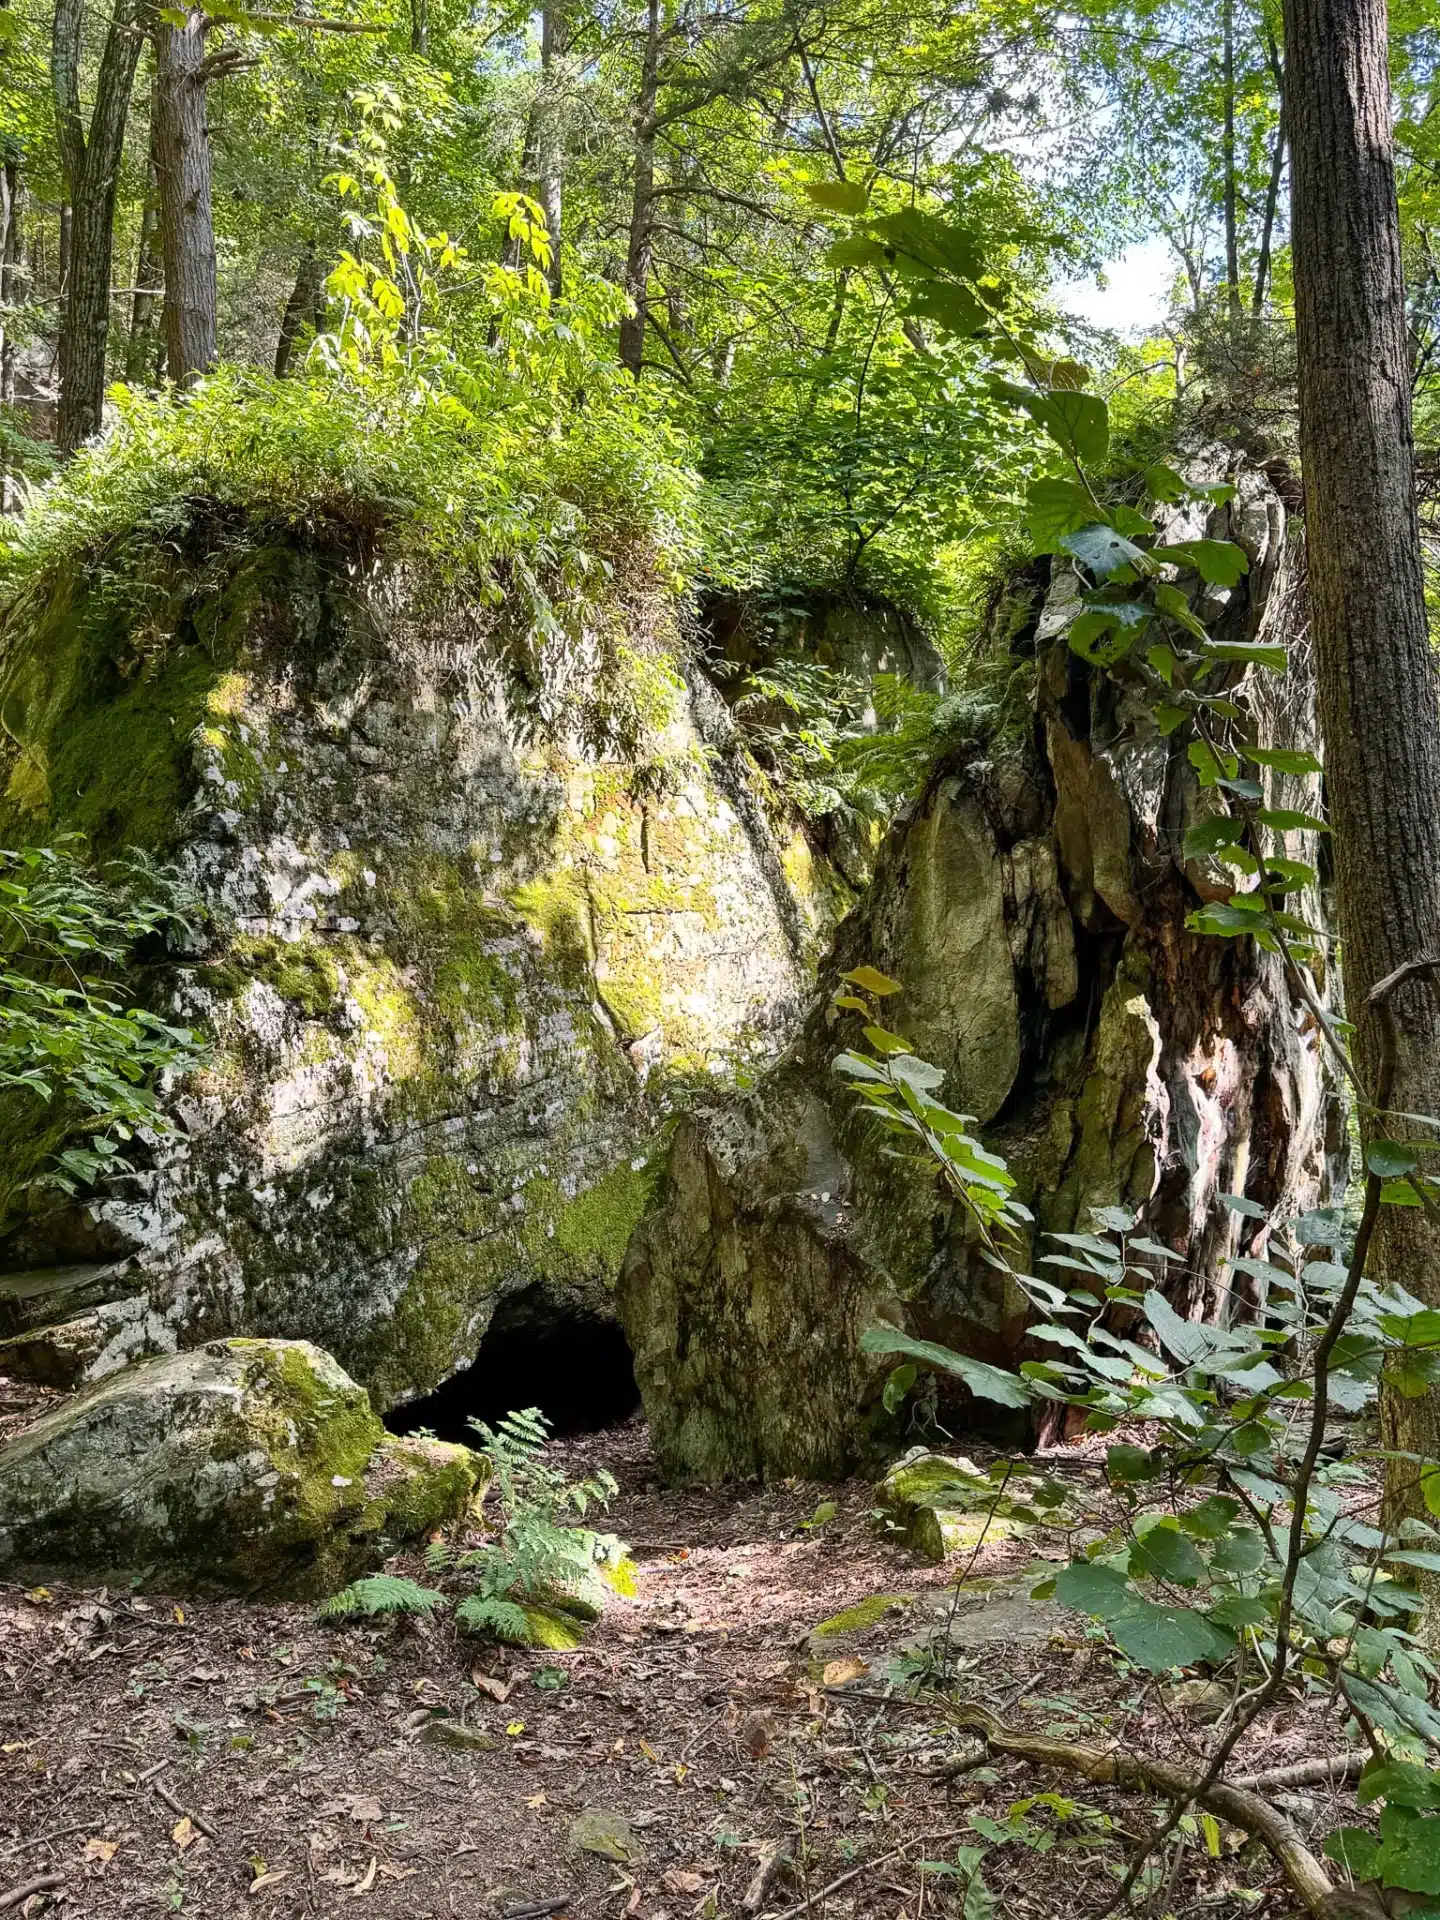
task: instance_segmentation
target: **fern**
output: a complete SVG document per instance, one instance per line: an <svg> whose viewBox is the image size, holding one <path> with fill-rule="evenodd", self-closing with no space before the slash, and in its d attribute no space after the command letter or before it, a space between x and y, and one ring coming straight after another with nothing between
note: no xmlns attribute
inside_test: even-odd
<svg viewBox="0 0 1440 1920"><path fill-rule="evenodd" d="M456 1611L457 1623L467 1632L476 1634L487 1633L507 1643L524 1646L531 1643L533 1636L531 1625L522 1607L511 1601L482 1594L473 1594L461 1601Z"/></svg>
<svg viewBox="0 0 1440 1920"><path fill-rule="evenodd" d="M442 1594L407 1578L380 1573L360 1578L322 1602L315 1612L318 1619L329 1621L390 1616L401 1614L428 1617L447 1602Z"/></svg>

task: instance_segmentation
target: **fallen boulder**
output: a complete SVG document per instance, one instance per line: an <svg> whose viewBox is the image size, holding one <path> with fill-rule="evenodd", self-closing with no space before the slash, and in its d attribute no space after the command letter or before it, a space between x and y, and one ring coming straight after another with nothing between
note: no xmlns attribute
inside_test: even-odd
<svg viewBox="0 0 1440 1920"><path fill-rule="evenodd" d="M193 1589L310 1595L326 1593L382 1558L390 1547L464 1515L484 1472L483 1458L464 1447L386 1435L365 1393L327 1353L304 1341L229 1339L134 1364L63 1403L0 1452L0 1577L142 1580Z"/></svg>

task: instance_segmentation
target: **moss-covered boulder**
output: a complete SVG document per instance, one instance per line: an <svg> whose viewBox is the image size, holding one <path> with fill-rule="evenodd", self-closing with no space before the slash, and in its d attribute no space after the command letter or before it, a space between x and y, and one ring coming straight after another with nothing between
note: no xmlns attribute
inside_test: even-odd
<svg viewBox="0 0 1440 1920"><path fill-rule="evenodd" d="M944 756L883 845L870 889L839 929L798 1038L749 1090L696 1105L676 1128L657 1201L631 1240L618 1296L660 1462L673 1477L838 1475L879 1461L899 1436L881 1392L891 1363L860 1348L865 1328L884 1319L996 1365L1013 1366L1026 1354L1027 1297L977 1246L972 1222L924 1158L897 1155L832 1069L836 1055L859 1044L864 1016L834 1004L848 972L877 967L904 988L886 1003L885 1024L945 1074L942 1096L1004 1154L1036 1219L1036 1245L1017 1250L1020 1265L1045 1253L1040 1235L1087 1228L1092 1208L1125 1207L1178 1256L1164 1278L1180 1311L1222 1321L1231 1309L1224 1258L1263 1250L1263 1231L1224 1201L1242 1193L1267 1210L1302 1212L1326 1192L1344 1133L1315 1022L1273 954L1189 931L1185 921L1215 885L1183 852L1183 831L1208 806L1179 735L1164 736L1137 691L1081 665L1065 636L1081 605L1073 574L1060 567L1025 624L1001 635L1007 702ZM1284 639L1302 611L1303 561L1264 476L1240 469L1235 503L1178 516L1172 537L1234 537L1251 561L1247 583L1205 611L1223 637ZM1262 744L1314 745L1305 680L1273 688L1237 671L1236 697L1250 708ZM950 1431L997 1414L948 1383L940 1413ZM1313 780L1274 775L1270 804L1315 812ZM1308 898L1296 910L1318 921L1324 903ZM1291 852L1314 857L1297 834Z"/></svg>
<svg viewBox="0 0 1440 1920"><path fill-rule="evenodd" d="M126 1308L83 1378L143 1353L234 1333L313 1340L333 1352L383 1407L424 1394L473 1358L500 1299L537 1283L558 1307L611 1317L613 1284L676 1108L773 1056L793 1028L817 948L845 901L824 863L745 757L721 702L681 670L670 603L607 609L615 634L587 639L571 677L584 697L552 714L525 710L512 668L539 639L508 632L505 673L491 615L355 543L272 533L195 509L183 539L152 549L138 532L117 553L28 585L0 623L0 829L8 845L82 831L98 857L138 847L171 863L193 898L194 944L149 989L214 1042L207 1066L168 1095L182 1138L72 1205L46 1197L27 1218L0 1223L0 1269L123 1261ZM0 1149L13 1163L44 1151L34 1103L0 1102Z"/></svg>
<svg viewBox="0 0 1440 1920"><path fill-rule="evenodd" d="M484 1461L466 1448L386 1436L366 1394L328 1355L306 1342L233 1339L137 1363L63 1403L0 1452L0 1578L60 1577L92 1583L135 1576L180 1589L323 1595L381 1558L392 1545L463 1517L484 1475Z"/></svg>

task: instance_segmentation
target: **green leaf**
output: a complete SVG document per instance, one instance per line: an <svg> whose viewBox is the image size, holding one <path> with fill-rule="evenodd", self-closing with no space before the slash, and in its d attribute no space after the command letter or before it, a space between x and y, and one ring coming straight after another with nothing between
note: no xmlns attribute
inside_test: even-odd
<svg viewBox="0 0 1440 1920"><path fill-rule="evenodd" d="M864 1037L877 1054L889 1056L906 1054L910 1053L910 1043L902 1037L875 1025L868 1025L863 1028Z"/></svg>
<svg viewBox="0 0 1440 1920"><path fill-rule="evenodd" d="M1396 1140L1378 1139L1371 1142L1366 1152L1366 1164L1370 1172L1384 1179L1399 1179L1413 1171L1419 1164L1417 1151L1412 1147Z"/></svg>
<svg viewBox="0 0 1440 1920"><path fill-rule="evenodd" d="M1221 1661L1234 1651L1233 1642L1203 1615L1192 1610L1140 1602L1109 1623L1112 1636L1131 1660L1153 1673L1206 1661Z"/></svg>
<svg viewBox="0 0 1440 1920"><path fill-rule="evenodd" d="M1162 582L1155 587L1155 599L1158 610L1200 641L1208 643L1209 636L1206 628L1194 613L1185 594L1177 587L1170 583Z"/></svg>
<svg viewBox="0 0 1440 1920"><path fill-rule="evenodd" d="M1141 550L1110 527L1096 524L1061 536L1058 545L1074 556L1098 579L1107 579L1144 559ZM1148 620L1151 611L1148 607L1143 610L1143 618Z"/></svg>
<svg viewBox="0 0 1440 1920"><path fill-rule="evenodd" d="M1307 812L1282 808L1267 808L1260 811L1257 816L1260 822L1278 831L1310 831L1320 833L1330 832L1330 828L1325 821Z"/></svg>
<svg viewBox="0 0 1440 1920"><path fill-rule="evenodd" d="M1136 1483L1152 1478L1158 1470L1147 1449L1127 1444L1116 1444L1108 1448L1106 1458L1107 1471L1111 1480L1123 1483Z"/></svg>
<svg viewBox="0 0 1440 1920"><path fill-rule="evenodd" d="M1247 1627L1261 1627L1270 1625L1271 1611L1259 1597L1230 1593L1222 1596L1211 1609L1210 1618L1224 1627L1237 1631Z"/></svg>
<svg viewBox="0 0 1440 1920"><path fill-rule="evenodd" d="M901 272L918 270L925 275L940 273L964 280L975 280L984 270L984 254L974 234L913 206L878 218L872 223L875 233L901 256L895 263Z"/></svg>
<svg viewBox="0 0 1440 1920"><path fill-rule="evenodd" d="M1191 742L1187 750L1187 758L1196 771L1202 788L1213 787L1225 779L1234 779L1238 773L1239 761L1233 754L1217 752L1206 740L1197 739Z"/></svg>
<svg viewBox="0 0 1440 1920"><path fill-rule="evenodd" d="M1338 1829L1325 1838L1323 1849L1326 1857L1343 1867L1357 1884L1371 1881L1376 1877L1380 1843L1365 1829L1353 1827Z"/></svg>
<svg viewBox="0 0 1440 1920"><path fill-rule="evenodd" d="M1070 650L1092 665L1107 666L1114 664L1128 653L1136 636L1135 625L1124 620L1113 610L1091 609L1081 614L1068 628L1067 639Z"/></svg>
<svg viewBox="0 0 1440 1920"><path fill-rule="evenodd" d="M1212 1553L1211 1564L1218 1571L1233 1574L1255 1573L1265 1563L1267 1552L1263 1537L1258 1530L1247 1528L1238 1530L1217 1543Z"/></svg>
<svg viewBox="0 0 1440 1920"><path fill-rule="evenodd" d="M1064 1568L1055 1576L1055 1593L1062 1604L1093 1617L1109 1621L1141 1602L1128 1586L1125 1576L1116 1569L1099 1562L1078 1561Z"/></svg>
<svg viewBox="0 0 1440 1920"><path fill-rule="evenodd" d="M1357 1791L1357 1799L1362 1806L1380 1799L1421 1811L1440 1810L1440 1772L1412 1763L1390 1761L1378 1766L1368 1766L1362 1775Z"/></svg>
<svg viewBox="0 0 1440 1920"><path fill-rule="evenodd" d="M1198 933L1224 937L1252 935L1264 924L1264 899L1256 895L1255 907L1242 905L1233 896L1231 902L1212 902L1188 915L1185 923L1188 929Z"/></svg>
<svg viewBox="0 0 1440 1920"><path fill-rule="evenodd" d="M1232 846L1242 839L1245 829L1244 821L1225 814L1207 819L1186 830L1183 841L1184 854L1189 858L1214 854L1223 847Z"/></svg>
<svg viewBox="0 0 1440 1920"><path fill-rule="evenodd" d="M862 185L848 181L802 182L805 193L814 204L828 211L856 215L864 213L868 205L868 192Z"/></svg>
<svg viewBox="0 0 1440 1920"><path fill-rule="evenodd" d="M1027 495L1027 527L1036 550L1041 553L1059 551L1062 537L1096 523L1096 508L1085 488L1076 481L1047 477L1032 482Z"/></svg>
<svg viewBox="0 0 1440 1920"><path fill-rule="evenodd" d="M1081 463L1100 464L1106 459L1109 443L1108 410L1104 401L1093 394L1055 389L1042 391L995 377L991 382L991 389L997 396L1028 412L1062 449Z"/></svg>
<svg viewBox="0 0 1440 1920"><path fill-rule="evenodd" d="M1307 751L1280 748L1246 747L1243 756L1254 763L1289 775L1300 776L1323 773L1323 765L1316 755Z"/></svg>
<svg viewBox="0 0 1440 1920"><path fill-rule="evenodd" d="M827 265L841 269L888 266L890 257L887 249L878 242L862 235L851 235L834 242L827 250L824 257Z"/></svg>
<svg viewBox="0 0 1440 1920"><path fill-rule="evenodd" d="M1205 1575L1205 1561L1175 1520L1165 1519L1147 1529L1131 1552L1131 1574L1136 1577L1142 1576L1165 1580L1180 1586L1195 1586Z"/></svg>
<svg viewBox="0 0 1440 1920"><path fill-rule="evenodd" d="M1232 589L1249 569L1249 561L1242 548L1231 542L1197 539L1180 543L1157 546L1151 550L1152 558L1194 570L1208 584Z"/></svg>
<svg viewBox="0 0 1440 1920"><path fill-rule="evenodd" d="M1440 1894L1440 1818L1426 1818L1407 1807L1387 1806L1381 1817L1382 1844L1375 1863L1377 1875L1386 1887L1422 1894Z"/></svg>
<svg viewBox="0 0 1440 1920"><path fill-rule="evenodd" d="M1289 662L1285 646L1270 643L1211 641L1206 648L1207 657L1221 661L1255 665L1277 672L1283 672Z"/></svg>
<svg viewBox="0 0 1440 1920"><path fill-rule="evenodd" d="M886 1325L877 1325L866 1329L860 1339L862 1351L884 1356L897 1354L959 1377L974 1396L1019 1409L1030 1405L1032 1396L1027 1384L1015 1375L935 1343L916 1339L899 1329Z"/></svg>
<svg viewBox="0 0 1440 1920"><path fill-rule="evenodd" d="M901 992L901 985L869 965L863 965L844 974L842 978L872 995L883 997Z"/></svg>
<svg viewBox="0 0 1440 1920"><path fill-rule="evenodd" d="M1197 1505L1178 1516L1179 1525L1188 1533L1197 1538L1208 1540L1221 1540L1227 1534L1234 1519L1243 1511L1241 1503L1226 1495L1213 1493Z"/></svg>
<svg viewBox="0 0 1440 1920"><path fill-rule="evenodd" d="M952 282L932 281L917 284L909 303L910 313L957 337L970 338L988 324L991 316L976 296L965 287Z"/></svg>

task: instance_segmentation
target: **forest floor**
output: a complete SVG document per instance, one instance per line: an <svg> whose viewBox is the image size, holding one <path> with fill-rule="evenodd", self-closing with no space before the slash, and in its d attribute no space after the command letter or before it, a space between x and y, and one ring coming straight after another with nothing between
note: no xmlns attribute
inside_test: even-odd
<svg viewBox="0 0 1440 1920"><path fill-rule="evenodd" d="M1178 1758L1199 1751L1206 1729L1161 1683L1117 1670L1074 1616L1027 1600L1042 1537L983 1545L956 1598L953 1570L927 1567L877 1529L868 1484L662 1489L640 1421L556 1447L576 1472L608 1464L622 1485L609 1519L640 1564L636 1598L616 1600L576 1653L522 1654L459 1638L444 1620L327 1628L304 1606L0 1587L0 1910L104 1920L116 1915L355 1915L357 1920L540 1920L707 1920L814 1913L818 1919L1102 1915L1113 1896L1128 1841L1154 1818L1147 1801L1008 1762L977 1768L938 1699L904 1699L903 1648L948 1632L950 1684L1013 1723ZM1162 1862L1151 1912L1178 1916L1294 1913L1268 1855L1229 1828L1211 1829ZM1297 1706L1251 1733L1244 1768L1277 1766L1322 1749ZM1285 1804L1316 1840L1344 1817L1328 1789L1310 1789ZM815 1640L816 1625L880 1595L862 1627ZM1015 1804L1046 1793L1065 1798L1014 1812ZM808 1525L824 1500L837 1510L822 1526Z"/></svg>

